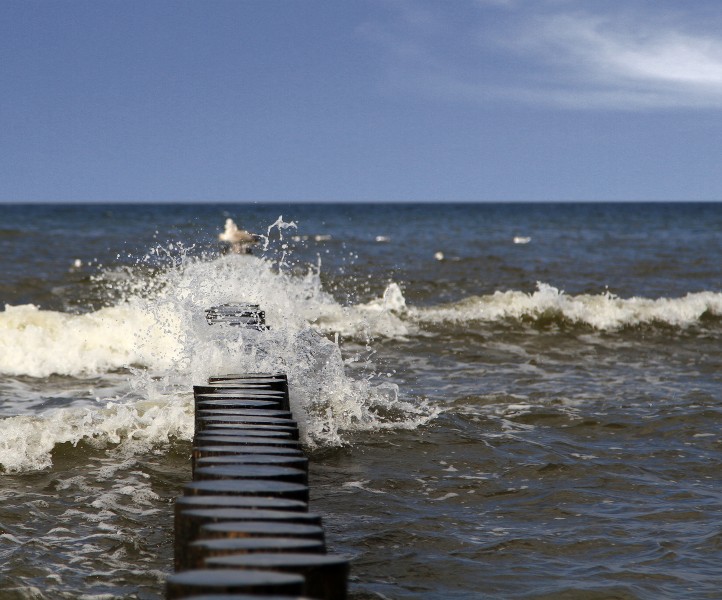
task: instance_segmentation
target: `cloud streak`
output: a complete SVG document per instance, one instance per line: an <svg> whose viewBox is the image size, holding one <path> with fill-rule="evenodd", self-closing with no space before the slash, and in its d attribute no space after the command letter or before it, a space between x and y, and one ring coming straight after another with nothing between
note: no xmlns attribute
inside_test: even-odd
<svg viewBox="0 0 722 600"><path fill-rule="evenodd" d="M580 109L640 110L653 109L722 108L722 36L685 25L684 21L660 10L614 11L596 14L575 10L576 2L538 3L545 9L532 12L529 4L496 0L477 0L462 17L443 10L436 10L437 27L429 27L430 18L427 12L424 27L417 27L408 17L408 11L392 26L376 28L377 41L381 39L387 51L390 81L405 89L415 88L437 97L477 102L512 101Z"/></svg>
<svg viewBox="0 0 722 600"><path fill-rule="evenodd" d="M722 39L683 31L668 27L657 27L632 21L578 14L574 15L556 15L540 19L520 37L513 47L520 55L537 61L550 77L550 83L547 87L527 86L527 94L541 98L547 94L550 101L570 105L632 109L644 107L722 107Z"/></svg>

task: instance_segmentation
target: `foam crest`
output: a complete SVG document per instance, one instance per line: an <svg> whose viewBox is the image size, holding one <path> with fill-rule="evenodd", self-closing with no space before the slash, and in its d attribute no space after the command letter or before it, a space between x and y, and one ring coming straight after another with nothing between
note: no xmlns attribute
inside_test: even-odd
<svg viewBox="0 0 722 600"><path fill-rule="evenodd" d="M69 443L75 445L83 441L102 447L108 444L119 445L122 451L131 455L145 451L157 444L167 442L169 438L190 439L193 432L192 409L190 400L154 404L128 402L107 402L104 406L60 409L50 411L38 416L25 416L11 417L0 420L0 464L8 472L48 468L52 463L51 453L56 444Z"/></svg>
<svg viewBox="0 0 722 600"><path fill-rule="evenodd" d="M679 298L666 298L652 299L637 297L624 299L609 293L594 295L568 295L555 287L539 282L534 293L515 291L496 292L490 295L469 297L457 303L439 307L409 309L409 318L419 322L434 323L448 322L461 323L473 321L528 320L535 321L559 319L605 331L613 331L628 327L657 324L683 328L698 324L704 316L722 317L722 293L712 292L691 293Z"/></svg>
<svg viewBox="0 0 722 600"><path fill-rule="evenodd" d="M415 324L404 318L407 312L406 301L398 284L392 282L387 287L381 297L368 302L350 306L342 306L335 303L327 303L316 307L315 316L309 315L309 320L316 324L320 330L329 333L338 333L345 336L366 338L383 337L402 339L417 332Z"/></svg>
<svg viewBox="0 0 722 600"><path fill-rule="evenodd" d="M175 341L179 335L179 322L169 313L161 320L136 302L113 307L104 308L90 314L76 315L40 309L33 305L7 306L0 314L0 373L8 375L26 375L34 377L46 377L52 374L87 376L135 365L170 366L179 349Z"/></svg>

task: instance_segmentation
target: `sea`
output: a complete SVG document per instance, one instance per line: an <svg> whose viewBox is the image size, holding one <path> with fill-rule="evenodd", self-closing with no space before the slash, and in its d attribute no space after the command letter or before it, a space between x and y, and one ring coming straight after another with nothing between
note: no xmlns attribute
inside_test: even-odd
<svg viewBox="0 0 722 600"><path fill-rule="evenodd" d="M311 509L323 516L329 551L351 556L350 599L722 599L722 203L441 203L418 204L278 203L212 204L0 204L0 599L161 599L172 565L174 500L191 477L192 385L227 372L287 372L292 406L310 462ZM207 325L204 310L228 302L255 302L266 312L267 332ZM227 218L261 238L252 255L222 253L217 238Z"/></svg>

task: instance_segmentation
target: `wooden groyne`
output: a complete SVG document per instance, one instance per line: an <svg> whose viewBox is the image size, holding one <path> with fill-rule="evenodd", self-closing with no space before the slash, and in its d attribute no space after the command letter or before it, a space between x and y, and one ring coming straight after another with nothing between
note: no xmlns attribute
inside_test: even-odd
<svg viewBox="0 0 722 600"><path fill-rule="evenodd" d="M303 597L324 600L346 599L349 564L348 558L327 553L321 516L309 511L308 460L300 446L298 426L290 409L288 379L285 373L240 373L211 376L206 384L194 385L195 429L191 459L193 476L175 502L175 525L174 572L166 581L167 599L225 600L273 597L277 600ZM265 328L264 315L257 305L226 305L207 310L207 323L259 329Z"/></svg>

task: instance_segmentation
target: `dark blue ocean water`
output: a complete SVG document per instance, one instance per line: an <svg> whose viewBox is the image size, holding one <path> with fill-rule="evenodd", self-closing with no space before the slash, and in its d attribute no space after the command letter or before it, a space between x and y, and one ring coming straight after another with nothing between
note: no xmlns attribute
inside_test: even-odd
<svg viewBox="0 0 722 600"><path fill-rule="evenodd" d="M722 577L722 440L720 433L722 398L722 204L636 204L212 205L0 205L0 363L0 598L161 598L172 555L172 502L188 477L192 415L190 385L213 371L281 368L289 373L295 412L311 457L313 509L323 514L331 549L353 555L351 598L718 598ZM261 303L273 330L252 352L236 340L209 339L202 309L232 299ZM268 239L249 256L220 255L217 238L227 217Z"/></svg>

